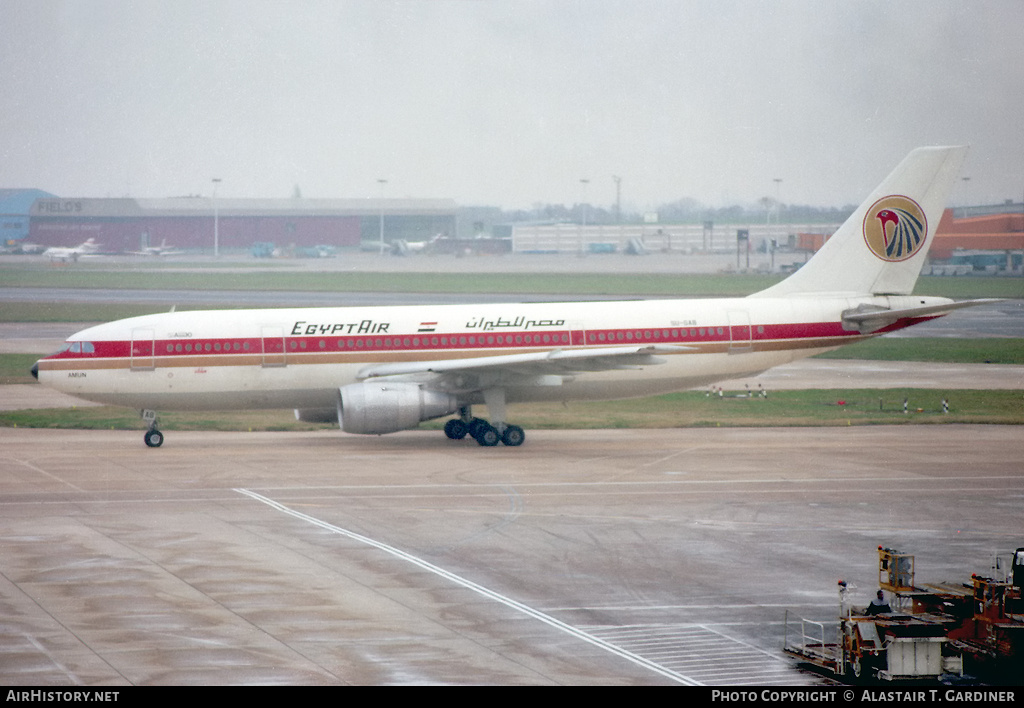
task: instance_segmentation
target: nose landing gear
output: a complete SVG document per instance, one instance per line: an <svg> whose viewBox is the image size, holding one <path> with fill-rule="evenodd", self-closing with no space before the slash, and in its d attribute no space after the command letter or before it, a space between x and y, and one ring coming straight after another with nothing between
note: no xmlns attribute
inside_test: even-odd
<svg viewBox="0 0 1024 708"><path fill-rule="evenodd" d="M148 428L144 436L144 441L147 446L153 448L160 447L164 441L164 434L156 428L158 422L155 411L149 410L144 410L140 412L142 417L147 424Z"/></svg>
<svg viewBox="0 0 1024 708"><path fill-rule="evenodd" d="M160 447L163 443L164 437L163 433L155 429L150 429L145 433L144 438L145 444L149 447Z"/></svg>

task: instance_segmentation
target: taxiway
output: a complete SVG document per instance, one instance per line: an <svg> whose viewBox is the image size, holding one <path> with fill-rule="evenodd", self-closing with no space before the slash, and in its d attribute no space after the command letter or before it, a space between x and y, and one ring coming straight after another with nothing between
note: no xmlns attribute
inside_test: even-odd
<svg viewBox="0 0 1024 708"><path fill-rule="evenodd" d="M865 604L875 589L878 544L916 553L918 577L937 581L988 570L993 553L1022 546L1021 500L1024 496L1018 427L938 426L743 430L533 431L529 445L515 450L456 443L430 432L408 432L380 438L318 433L175 433L159 451L141 447L134 432L5 429L0 436L0 684L17 685L233 684L793 684L822 680L798 669L782 653L785 614L829 621L837 611L836 580L852 583Z"/></svg>

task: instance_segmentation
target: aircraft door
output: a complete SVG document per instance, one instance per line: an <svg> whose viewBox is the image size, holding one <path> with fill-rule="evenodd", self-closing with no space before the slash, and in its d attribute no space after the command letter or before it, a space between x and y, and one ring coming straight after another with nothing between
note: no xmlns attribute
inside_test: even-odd
<svg viewBox="0 0 1024 708"><path fill-rule="evenodd" d="M587 344L587 334L584 321L571 321L566 323L568 330L569 338L569 342L562 342L562 344L570 344L573 346L581 346Z"/></svg>
<svg viewBox="0 0 1024 708"><path fill-rule="evenodd" d="M151 371L155 369L155 331L150 328L136 328L132 329L130 356L130 371Z"/></svg>
<svg viewBox="0 0 1024 708"><path fill-rule="evenodd" d="M750 320L748 312L743 310L731 310L727 312L728 317L730 336L730 346L729 353L738 353L750 351L752 348L752 337Z"/></svg>
<svg viewBox="0 0 1024 708"><path fill-rule="evenodd" d="M262 367L282 367L286 366L286 353L284 337L284 329L279 326L263 326L261 330L262 352Z"/></svg>

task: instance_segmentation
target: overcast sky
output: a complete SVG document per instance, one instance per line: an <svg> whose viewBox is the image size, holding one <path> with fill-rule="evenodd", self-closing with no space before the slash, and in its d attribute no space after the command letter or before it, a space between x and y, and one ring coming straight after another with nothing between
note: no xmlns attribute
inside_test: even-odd
<svg viewBox="0 0 1024 708"><path fill-rule="evenodd" d="M614 174L622 178L623 204L638 210L689 196L714 207L776 195L786 203L828 206L859 202L911 148L927 144L973 145L951 203L980 203L1024 198L1024 3L1020 0L961 1L785 0L585 0L460 1L310 0L0 0L0 188L37 187L65 197L161 197L210 193L216 176L221 197L289 198L297 184L307 198L361 198L384 195L388 197L453 198L460 204L526 207L538 202L614 204Z"/></svg>

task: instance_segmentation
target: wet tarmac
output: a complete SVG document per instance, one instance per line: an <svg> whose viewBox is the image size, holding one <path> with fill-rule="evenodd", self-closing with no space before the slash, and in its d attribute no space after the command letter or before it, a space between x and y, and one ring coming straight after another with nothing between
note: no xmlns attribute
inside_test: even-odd
<svg viewBox="0 0 1024 708"><path fill-rule="evenodd" d="M147 449L136 432L4 429L0 433L0 680L5 685L252 684L643 684L784 685L821 683L822 677L801 670L782 654L785 615L831 621L837 612L836 580L846 579L866 605L876 586L878 544L916 554L919 580L959 580L989 569L993 554L1024 545L1020 510L1024 491L1019 428L995 426L903 426L865 428L535 431L524 448L485 448L417 430L379 438L336 433L172 433L162 449Z"/></svg>

